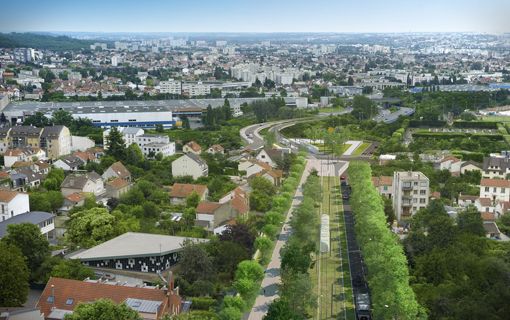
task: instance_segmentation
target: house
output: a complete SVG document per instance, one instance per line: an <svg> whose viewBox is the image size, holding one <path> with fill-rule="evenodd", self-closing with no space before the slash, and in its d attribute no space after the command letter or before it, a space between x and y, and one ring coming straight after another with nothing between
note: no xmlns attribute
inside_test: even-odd
<svg viewBox="0 0 510 320"><path fill-rule="evenodd" d="M90 193L99 196L105 192L103 180L101 178L96 172L90 172L86 173L74 173L67 176L64 180L61 185L61 191L64 197L74 193Z"/></svg>
<svg viewBox="0 0 510 320"><path fill-rule="evenodd" d="M501 201L510 201L510 180L495 179L483 178L480 183L480 198L489 198L492 202Z"/></svg>
<svg viewBox="0 0 510 320"><path fill-rule="evenodd" d="M491 157L485 157L483 163L483 172L482 177L492 179L505 179L510 172L510 160L507 156L493 155L489 156Z"/></svg>
<svg viewBox="0 0 510 320"><path fill-rule="evenodd" d="M89 150L85 150L87 151L76 151L72 153L72 155L79 158L85 163L94 162L99 163L99 160L93 152Z"/></svg>
<svg viewBox="0 0 510 320"><path fill-rule="evenodd" d="M38 159L46 159L46 154L42 149L35 147L22 147L24 148L7 149L4 155L4 166L9 169L15 162L24 161L22 162L32 161Z"/></svg>
<svg viewBox="0 0 510 320"><path fill-rule="evenodd" d="M221 145L217 144L214 144L207 149L207 153L212 154L224 154L224 149Z"/></svg>
<svg viewBox="0 0 510 320"><path fill-rule="evenodd" d="M479 198L475 200L475 206L480 213L489 213L494 215L494 214L496 210L495 203L489 198Z"/></svg>
<svg viewBox="0 0 510 320"><path fill-rule="evenodd" d="M439 163L439 170L447 170L453 175L460 175L461 161L461 160L453 156L445 156Z"/></svg>
<svg viewBox="0 0 510 320"><path fill-rule="evenodd" d="M130 182L119 177L115 178L112 178L106 181L105 184L107 195L110 197L119 199L122 195L129 191L131 187L131 183Z"/></svg>
<svg viewBox="0 0 510 320"><path fill-rule="evenodd" d="M478 196L470 195L464 195L460 194L458 198L458 205L461 207L465 208L469 206L470 205L475 205L476 199L477 201L479 197Z"/></svg>
<svg viewBox="0 0 510 320"><path fill-rule="evenodd" d="M496 239L500 239L501 233L497 225L494 221L485 221L484 220L483 225L486 235L487 238Z"/></svg>
<svg viewBox="0 0 510 320"><path fill-rule="evenodd" d="M264 148L266 149L262 149L256 156L256 159L261 162L266 163L272 167L272 168L276 168L281 161L283 160L285 153L285 151L281 149L270 149Z"/></svg>
<svg viewBox="0 0 510 320"><path fill-rule="evenodd" d="M392 197L393 181L393 177L389 176L381 176L377 177L372 177L372 182L373 184L376 188L379 194L389 199L393 198Z"/></svg>
<svg viewBox="0 0 510 320"><path fill-rule="evenodd" d="M210 241L206 239L191 238L163 235L131 232L127 232L117 237L86 250L77 252L69 255L69 259L78 259L84 264L94 268L105 268L146 273L156 273L165 271L176 264L179 260L179 254L183 248L183 243L188 240L200 243Z"/></svg>
<svg viewBox="0 0 510 320"><path fill-rule="evenodd" d="M125 303L130 308L138 312L141 318L146 319L154 319L159 320L168 315L178 315L181 311L181 305L182 301L177 288L174 288L174 282L173 277L170 273L167 286L161 288L158 286L151 286L143 287L104 282L100 280L91 280L87 279L83 281L51 277L45 287L36 305L36 306L44 315L45 319L64 319L65 315L73 312L77 305L85 303L91 303L101 299L108 299L117 304Z"/></svg>
<svg viewBox="0 0 510 320"><path fill-rule="evenodd" d="M246 160L241 160L238 165L238 171L246 172L245 176L249 178L250 177L263 171L269 171L273 168L270 165L264 162L259 161L255 159L248 159Z"/></svg>
<svg viewBox="0 0 510 320"><path fill-rule="evenodd" d="M396 155L387 154L383 154L379 156L379 165L385 165L392 161L396 160Z"/></svg>
<svg viewBox="0 0 510 320"><path fill-rule="evenodd" d="M53 167L54 166L57 168L63 169L65 171L77 171L80 167L85 165L86 163L85 161L80 158L76 156L70 155L58 160L53 163Z"/></svg>
<svg viewBox="0 0 510 320"><path fill-rule="evenodd" d="M47 162L41 160L37 160L33 165L34 171L45 175L48 174L51 168L51 165Z"/></svg>
<svg viewBox="0 0 510 320"><path fill-rule="evenodd" d="M103 172L102 179L107 180L115 178L119 178L126 181L127 182L131 182L132 176L131 178L131 174L127 168L120 161L116 161L118 162L113 163L108 169Z"/></svg>
<svg viewBox="0 0 510 320"><path fill-rule="evenodd" d="M495 213L497 218L499 218L503 215L504 215L510 211L510 201L498 201L495 207Z"/></svg>
<svg viewBox="0 0 510 320"><path fill-rule="evenodd" d="M172 204L180 204L185 203L187 197L189 197L194 191L199 195L201 201L205 201L208 196L208 189L206 185L192 184L174 183L170 192L170 200Z"/></svg>
<svg viewBox="0 0 510 320"><path fill-rule="evenodd" d="M38 226L42 234L48 239L55 239L54 232L55 228L54 219L55 215L47 212L37 211L32 211L19 214L13 217L6 220L0 221L0 238L4 237L7 233L7 229L8 225L11 225L25 223L29 223L34 224Z"/></svg>
<svg viewBox="0 0 510 320"><path fill-rule="evenodd" d="M419 210L428 206L429 200L429 179L422 172L416 171L409 171L405 172L394 172L393 181L392 199L393 207L395 213L398 221L409 219Z"/></svg>
<svg viewBox="0 0 510 320"><path fill-rule="evenodd" d="M200 155L202 151L202 149L200 145L194 141L191 141L189 142L183 146L183 153L192 153L196 155Z"/></svg>
<svg viewBox="0 0 510 320"><path fill-rule="evenodd" d="M201 201L196 209L196 219L195 224L199 226L203 227L209 231L213 231L217 228L240 216L245 216L249 211L249 198L246 192L238 187L230 192L217 202Z"/></svg>
<svg viewBox="0 0 510 320"><path fill-rule="evenodd" d="M5 190L0 190L0 221L3 221L23 213L30 212L29 198L28 194L15 191Z"/></svg>
<svg viewBox="0 0 510 320"><path fill-rule="evenodd" d="M85 194L76 192L78 193L73 193L69 194L66 196L64 196L64 201L63 206L58 210L61 212L66 213L76 206L80 206L84 205L85 199Z"/></svg>
<svg viewBox="0 0 510 320"><path fill-rule="evenodd" d="M195 180L203 176L208 176L208 166L206 162L201 158L197 155L193 153L187 153L172 162L172 174L174 177L191 176Z"/></svg>
<svg viewBox="0 0 510 320"><path fill-rule="evenodd" d="M35 171L30 167L23 167L18 169L14 169L14 171L18 174L24 175L25 179L24 184L25 182L24 188L28 187L32 188L36 188L40 186L43 180L45 179L46 175Z"/></svg>
<svg viewBox="0 0 510 320"><path fill-rule="evenodd" d="M70 130L65 126L57 125L50 126L44 127L40 137L40 147L46 151L48 158L52 159L56 159L62 156L67 155L71 153L72 141Z"/></svg>
<svg viewBox="0 0 510 320"><path fill-rule="evenodd" d="M476 162L472 161L463 161L460 168L460 173L463 174L464 174L469 171L478 171L482 172L482 169L480 164Z"/></svg>
<svg viewBox="0 0 510 320"><path fill-rule="evenodd" d="M271 182L274 186L280 186L281 184L282 179L283 175L283 171L281 170L275 170L272 169L268 170L264 170L252 176L259 176L264 178Z"/></svg>

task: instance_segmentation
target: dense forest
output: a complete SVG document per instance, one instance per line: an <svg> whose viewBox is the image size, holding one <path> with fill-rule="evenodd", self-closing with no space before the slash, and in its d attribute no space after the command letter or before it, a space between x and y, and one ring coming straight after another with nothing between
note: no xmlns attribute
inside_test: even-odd
<svg viewBox="0 0 510 320"><path fill-rule="evenodd" d="M0 33L0 47L7 48L29 47L37 49L48 49L56 51L88 49L90 45L93 41L75 39L65 36L57 36L29 33Z"/></svg>

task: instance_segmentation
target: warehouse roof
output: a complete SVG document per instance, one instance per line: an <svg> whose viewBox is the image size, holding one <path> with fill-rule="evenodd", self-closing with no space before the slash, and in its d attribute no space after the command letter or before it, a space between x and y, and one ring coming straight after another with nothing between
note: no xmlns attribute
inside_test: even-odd
<svg viewBox="0 0 510 320"><path fill-rule="evenodd" d="M91 260L137 257L152 256L159 256L178 251L182 248L183 243L188 240L199 242L205 242L209 240L205 239L191 238L153 234L128 232L89 249L69 256L70 259Z"/></svg>

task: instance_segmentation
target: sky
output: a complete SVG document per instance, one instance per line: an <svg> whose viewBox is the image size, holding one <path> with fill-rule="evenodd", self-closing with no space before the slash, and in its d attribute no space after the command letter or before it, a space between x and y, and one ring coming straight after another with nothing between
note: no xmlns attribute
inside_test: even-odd
<svg viewBox="0 0 510 320"><path fill-rule="evenodd" d="M35 0L9 1L3 0L0 24L0 32L25 31L112 32L463 32L484 32L493 33L510 32L510 0L307 0L178 0Z"/></svg>

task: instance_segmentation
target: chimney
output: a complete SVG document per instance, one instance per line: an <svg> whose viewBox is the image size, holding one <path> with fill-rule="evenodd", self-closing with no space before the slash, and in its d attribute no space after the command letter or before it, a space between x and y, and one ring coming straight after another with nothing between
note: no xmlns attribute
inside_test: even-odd
<svg viewBox="0 0 510 320"><path fill-rule="evenodd" d="M172 291L174 288L174 281L173 272L171 271L169 271L168 277L167 284L169 291Z"/></svg>

